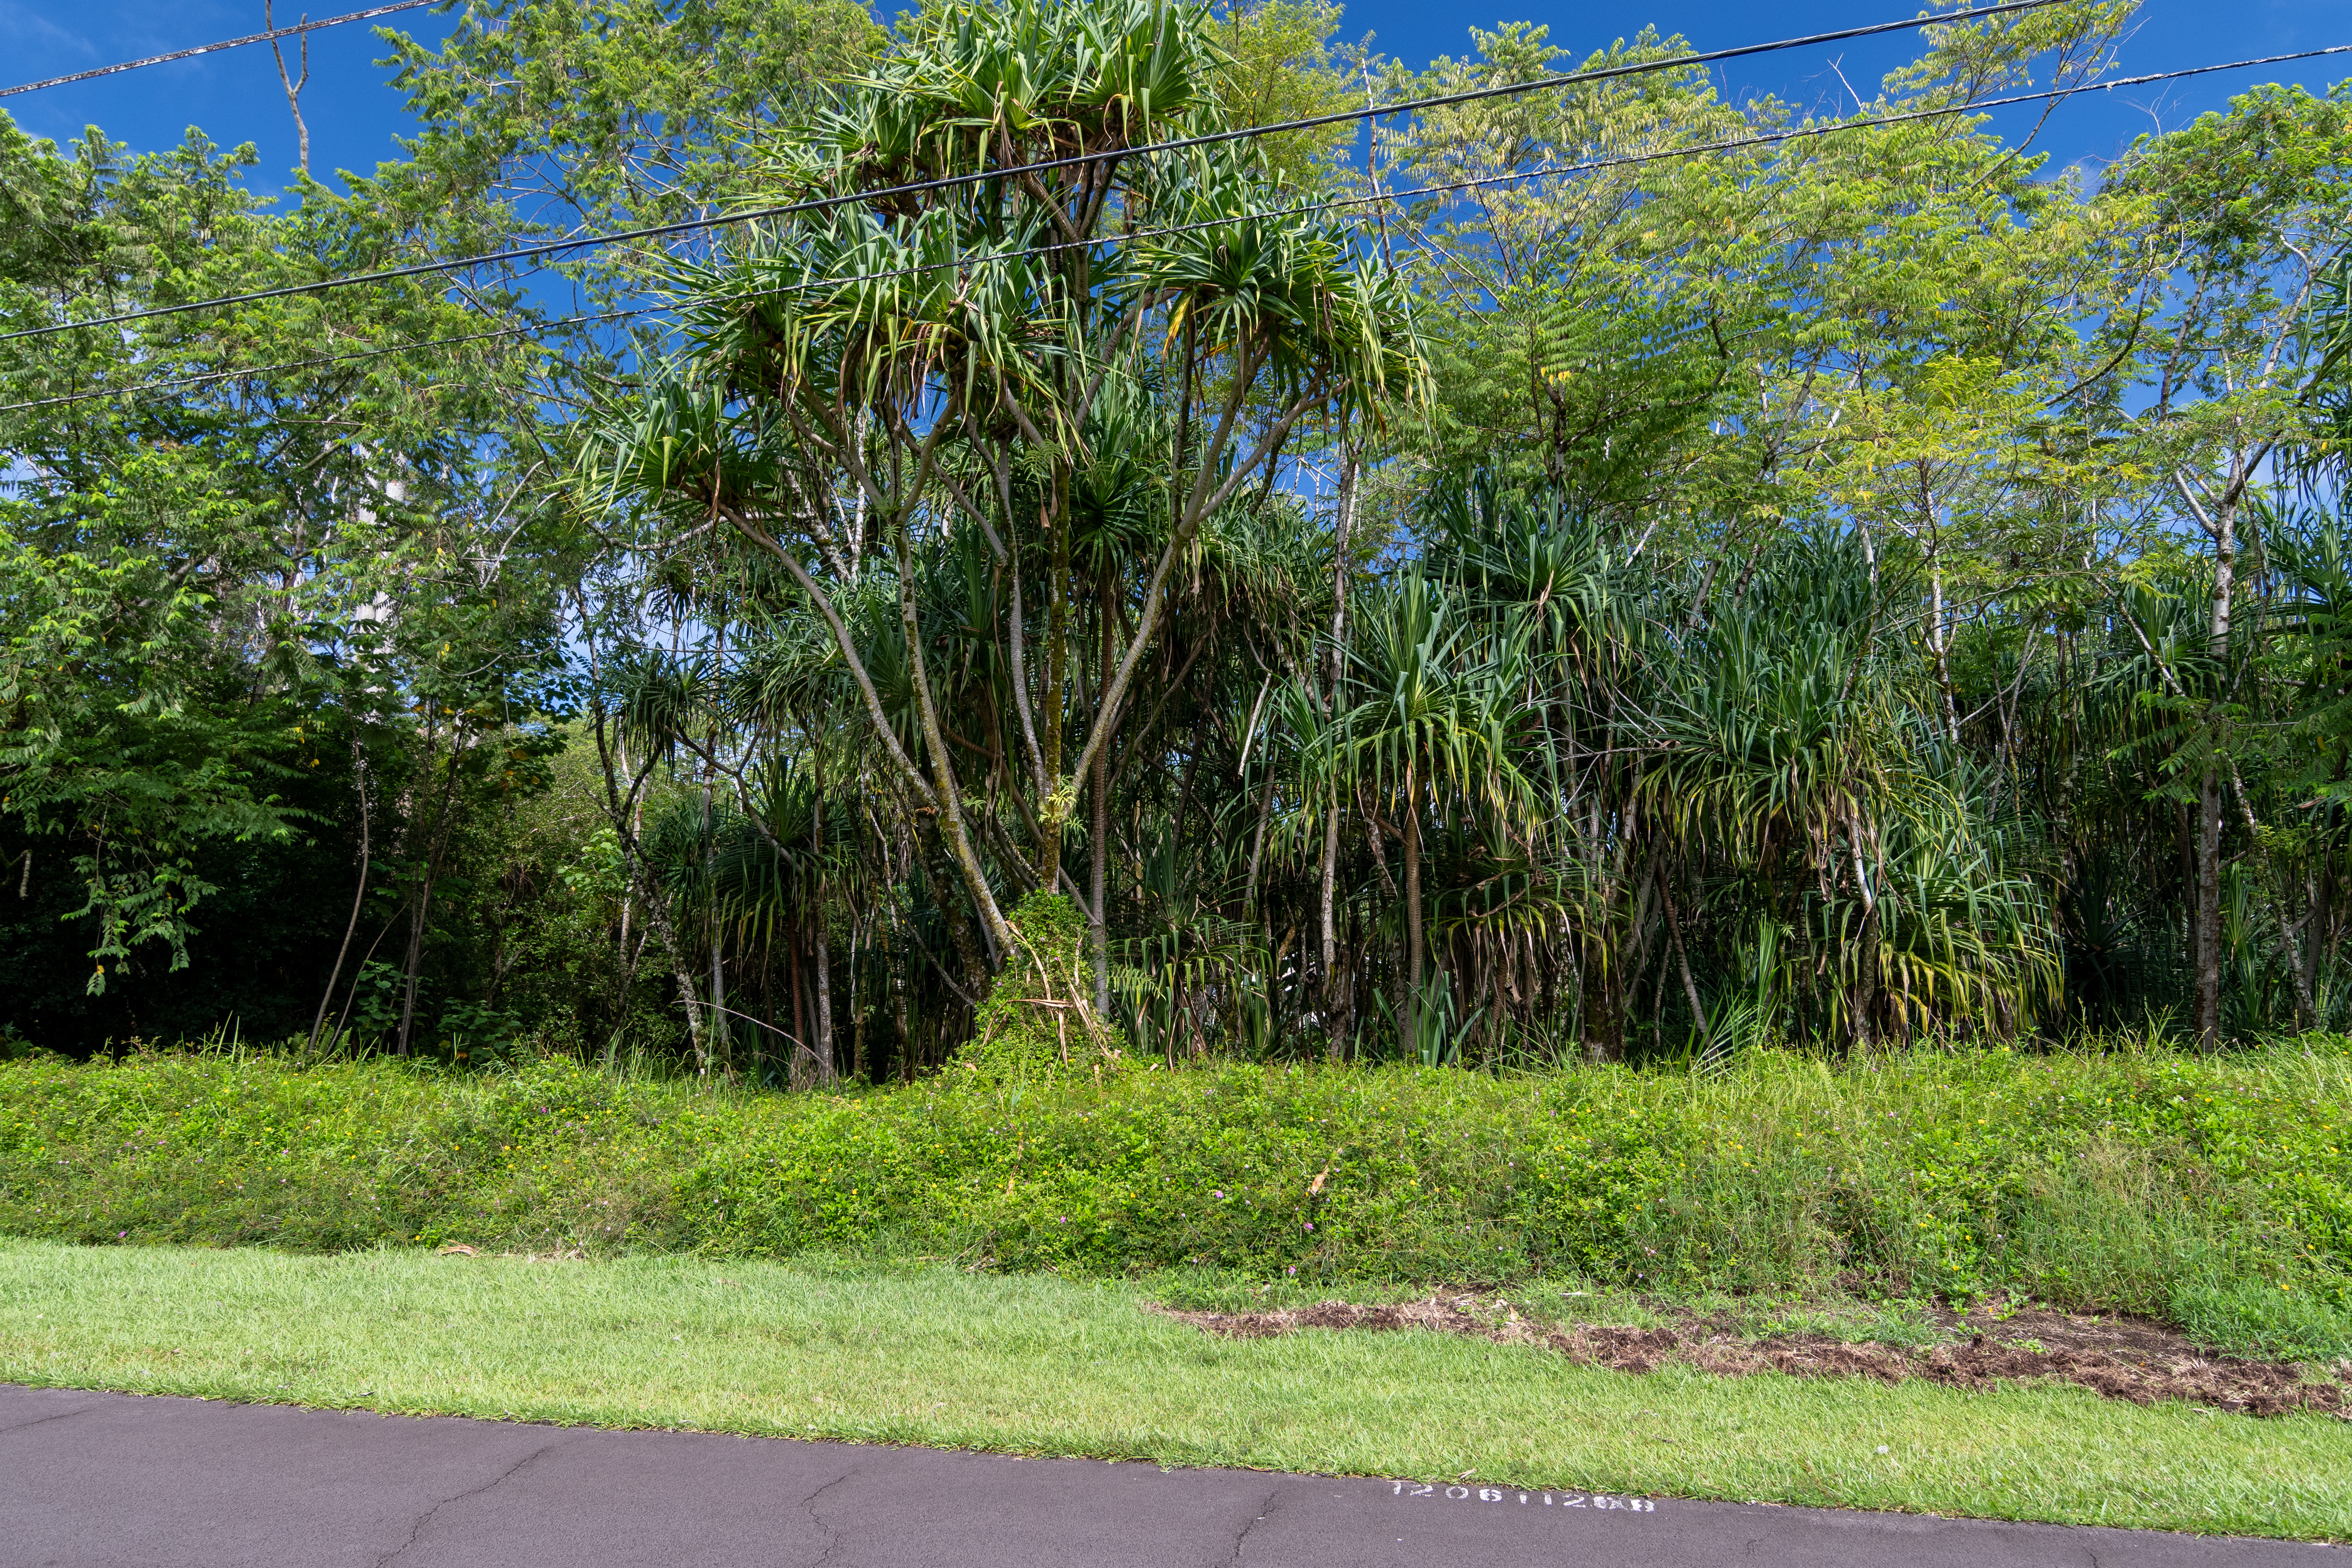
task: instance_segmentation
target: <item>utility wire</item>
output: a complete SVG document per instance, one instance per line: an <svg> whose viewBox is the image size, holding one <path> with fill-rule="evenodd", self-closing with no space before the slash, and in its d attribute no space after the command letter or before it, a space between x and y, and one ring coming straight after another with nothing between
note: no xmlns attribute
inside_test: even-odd
<svg viewBox="0 0 2352 1568"><path fill-rule="evenodd" d="M1056 242L968 258L967 265L1003 262L1139 239L1163 237L1255 220L1277 219L1340 208L1402 202L1409 198L1447 195L1526 180L1589 173L1677 158L1745 150L1826 136L1843 131L1924 121L2230 70L2351 53L2350 44L2289 54L2214 64L1868 118L1826 121L1720 141L1557 164L1371 194L1328 198L1256 214L1229 215L1186 224L1147 227L1103 239ZM225 369L182 377L0 405L0 414L366 360L415 349L447 346L635 317L666 308L658 303L443 338L409 340L373 349L262 366ZM827 288L919 275L958 264L936 262L794 285L805 289Z"/></svg>
<svg viewBox="0 0 2352 1568"><path fill-rule="evenodd" d="M439 274L495 262L531 259L616 243L661 237L996 181L1017 175L1201 147L1579 84L1702 65L1792 48L2042 8L2066 0L2011 0L2005 4L1935 18L1911 18L1765 43L1541 77L1533 80L1080 154L814 198L731 214L591 235L463 258L434 261L0 333L0 342L49 335L85 327L110 326L196 310L319 293L343 287Z"/></svg>
<svg viewBox="0 0 2352 1568"><path fill-rule="evenodd" d="M400 0L394 4L296 25L11 87L0 88L1 98L107 77L141 68L373 18L447 2L444 0Z"/></svg>

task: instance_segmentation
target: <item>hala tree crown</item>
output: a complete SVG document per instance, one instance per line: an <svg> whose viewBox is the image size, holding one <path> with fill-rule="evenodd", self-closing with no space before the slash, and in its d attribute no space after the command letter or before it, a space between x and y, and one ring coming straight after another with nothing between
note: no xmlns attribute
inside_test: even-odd
<svg viewBox="0 0 2352 1568"><path fill-rule="evenodd" d="M756 229L738 250L678 270L669 287L687 346L607 414L583 468L610 500L630 499L689 527L721 518L783 564L829 626L896 783L940 819L975 902L1002 951L1014 941L970 840L915 596L919 555L966 523L987 541L986 571L1012 578L1003 629L1023 752L1012 780L1033 833L1027 868L1040 887L1055 887L1065 824L1116 737L1135 669L1154 646L1170 574L1192 549L1205 519L1276 466L1303 421L1342 423L1417 405L1426 374L1401 287L1345 228L1309 212L1250 142L1135 153L1139 145L1223 129L1214 77L1228 65L1202 9L1135 0L943 7L915 19L898 50L816 115L773 160L776 195L858 197ZM834 599L880 561L899 584L895 651L917 722L891 710L871 673L881 622L856 628ZM1070 637L1090 630L1101 668L1088 690L1072 681ZM1151 520L1141 529L1093 527L1105 515ZM1096 153L1114 154L1045 170L1025 165Z"/></svg>

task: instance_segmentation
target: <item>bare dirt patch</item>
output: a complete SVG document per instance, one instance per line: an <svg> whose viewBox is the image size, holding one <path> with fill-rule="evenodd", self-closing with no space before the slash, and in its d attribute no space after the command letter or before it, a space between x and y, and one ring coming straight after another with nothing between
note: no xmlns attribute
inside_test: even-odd
<svg viewBox="0 0 2352 1568"><path fill-rule="evenodd" d="M1583 1364L1641 1374L1672 1363L1726 1376L1772 1371L1801 1376L1866 1376L1891 1383L1916 1378L1962 1388L1985 1389L2003 1382L2067 1382L2137 1405L2178 1399L2262 1417L2310 1409L2352 1420L2352 1400L2339 1383L2311 1380L2297 1364L2213 1355L2158 1323L2028 1310L1996 1320L1986 1312L1940 1314L1944 1342L1917 1348L1848 1341L1813 1332L1749 1336L1716 1319L1691 1313L1670 1326L1643 1328L1580 1323L1550 1326L1528 1320L1507 1298L1465 1296L1370 1306L1331 1301L1286 1311L1216 1312L1154 1309L1209 1332L1237 1338L1270 1337L1306 1329L1386 1331L1417 1328L1545 1346Z"/></svg>

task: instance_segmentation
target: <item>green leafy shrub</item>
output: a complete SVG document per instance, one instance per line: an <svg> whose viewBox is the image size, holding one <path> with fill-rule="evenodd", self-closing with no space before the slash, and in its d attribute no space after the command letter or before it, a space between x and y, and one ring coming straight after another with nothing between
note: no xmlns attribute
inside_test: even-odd
<svg viewBox="0 0 2352 1568"><path fill-rule="evenodd" d="M1038 891L1025 896L1007 916L1019 936L1019 949L996 977L974 1018L972 1037L959 1052L959 1062L987 1079L1017 1081L1055 1077L1071 1070L1117 1068L1124 1060L1123 1042L1115 1025L1096 1016L1085 1000L1090 986L1085 947L1087 928L1081 910L1067 897Z"/></svg>
<svg viewBox="0 0 2352 1568"><path fill-rule="evenodd" d="M772 1258L813 1248L890 1252L1082 1272L1195 1267L1307 1281L1493 1283L1570 1272L1639 1289L1809 1289L1956 1298L2009 1289L2068 1306L2179 1315L2251 1342L2326 1349L2350 1310L2352 1058L2332 1040L2236 1056L1927 1054L1851 1066L1759 1052L1719 1078L1600 1070L1512 1079L1443 1069L1219 1067L993 1074L965 1067L910 1087L793 1097L633 1080L559 1060L501 1076L446 1077L375 1062L307 1067L261 1056L144 1056L113 1066L34 1059L0 1065L0 1232L82 1240L255 1243L313 1249L455 1240L513 1249L679 1250Z"/></svg>

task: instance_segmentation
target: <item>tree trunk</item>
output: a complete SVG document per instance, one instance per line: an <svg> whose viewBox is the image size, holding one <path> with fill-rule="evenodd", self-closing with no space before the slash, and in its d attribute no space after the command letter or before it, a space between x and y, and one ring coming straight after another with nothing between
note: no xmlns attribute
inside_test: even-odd
<svg viewBox="0 0 2352 1568"><path fill-rule="evenodd" d="M2264 877L2265 899L2285 955L2295 1000L2295 1025L2299 1033L2315 1027L2315 976L2309 960L2312 944L2307 939L2315 921L2317 907L2315 896L2307 904L2303 921L2291 925L2287 919L2287 899L2276 884L2291 879ZM2262 835L2250 798L2235 763L2231 763L2230 784L2249 844L2259 846ZM2307 884L2314 896L2317 889Z"/></svg>
<svg viewBox="0 0 2352 1568"><path fill-rule="evenodd" d="M1408 1049L1416 1053L1420 1050L1419 1015L1424 964L1424 950L1421 902L1420 832L1417 789L1412 769L1407 768L1404 831L1404 900L1406 908L1408 952L1408 984L1404 1018Z"/></svg>
<svg viewBox="0 0 2352 1568"><path fill-rule="evenodd" d="M1354 1041L1353 1022L1359 1009L1359 991L1364 968L1363 911L1360 906L1351 902L1349 909L1349 930L1344 949L1345 956L1339 1005L1339 1041L1334 1060L1344 1060Z"/></svg>
<svg viewBox="0 0 2352 1568"><path fill-rule="evenodd" d="M796 922L788 936L788 958L792 973L793 1052L788 1079L794 1089L806 1088L810 1081L814 1054L809 1040L808 1013L803 988L802 935Z"/></svg>
<svg viewBox="0 0 2352 1568"><path fill-rule="evenodd" d="M1931 570L1931 612L1929 639L1934 672L1941 700L1947 741L1957 749L1960 742L1957 700L1949 667L1947 609L1943 574L1939 563Z"/></svg>
<svg viewBox="0 0 2352 1568"><path fill-rule="evenodd" d="M696 1061L698 1074L707 1074L710 1065L700 1004L691 970L688 964L668 910L656 900L660 896L657 888L644 890L648 921L667 957L686 1016L691 1054ZM645 872L645 879L650 882L650 872Z"/></svg>
<svg viewBox="0 0 2352 1568"><path fill-rule="evenodd" d="M1332 1022L1337 993L1337 939L1335 915L1336 867L1340 824L1339 807L1336 797L1327 809L1319 893L1320 972L1326 1025L1334 1029L1330 1042L1335 1059L1339 1043L1337 1033Z"/></svg>
<svg viewBox="0 0 2352 1568"><path fill-rule="evenodd" d="M1880 995L1879 982L1882 970L1879 936L1881 921L1878 902L1874 899L1865 913L1861 942L1861 979L1850 1037L1857 1049L1867 1051L1876 1039L1875 1028Z"/></svg>
<svg viewBox="0 0 2352 1568"><path fill-rule="evenodd" d="M711 1014L708 1032L711 1044L711 1054L723 1073L731 1068L731 1032L728 1026L723 964L723 946L715 915L710 932L710 999Z"/></svg>
<svg viewBox="0 0 2352 1568"><path fill-rule="evenodd" d="M1580 958L1581 1017L1586 1060L1597 1066L1623 1060L1623 1009L1622 979L1606 942L1588 936Z"/></svg>
<svg viewBox="0 0 2352 1568"><path fill-rule="evenodd" d="M608 820L614 825L630 888L667 961L686 1016L690 1049L699 1073L707 1073L709 1064L699 996L667 900L645 858L640 839L628 812L616 808L608 810Z"/></svg>
<svg viewBox="0 0 2352 1568"><path fill-rule="evenodd" d="M829 935L825 883L819 881L814 916L814 952L816 992L816 1067L819 1082L830 1085L837 1078L831 1002ZM821 788L813 813L812 836L820 867L825 852L824 804ZM853 956L856 950L853 931Z"/></svg>
<svg viewBox="0 0 2352 1568"><path fill-rule="evenodd" d="M310 70L308 55L308 35L306 30L299 35L299 58L300 68L299 74L289 71L278 40L271 38L273 55L289 106L298 138L298 168L306 181L310 175L310 145L307 124L299 107L299 95L306 86ZM265 28L275 32L273 6L269 0L265 0ZM301 20L307 23L307 13Z"/></svg>
<svg viewBox="0 0 2352 1568"><path fill-rule="evenodd" d="M646 921L667 960L685 1010L691 1050L700 1072L708 1068L697 995L664 893L642 853L642 786L653 765L649 759L641 770L631 767L625 742L609 727L613 719L600 699L592 703L593 728L604 792L605 815L621 849L628 898L624 906L624 949L627 949L627 914L633 904L643 903ZM588 648L592 674L598 667L597 649L584 595L573 589ZM624 951L626 971L617 1000L619 1013L625 1015L627 985L633 983L637 960L634 952ZM621 781L625 774L630 782L625 790Z"/></svg>
<svg viewBox="0 0 2352 1568"><path fill-rule="evenodd" d="M948 926L950 942L956 952L961 984L969 997L984 1000L988 990L991 969L982 942L989 934L986 927L978 924L967 905L951 895L959 881L948 856L947 834L935 816L927 819L921 845L927 875Z"/></svg>
<svg viewBox="0 0 2352 1568"><path fill-rule="evenodd" d="M863 973L859 966L861 925L853 922L849 968L851 989L849 1002L852 1019L852 1039L846 1075L854 1081L871 1081L872 1077L866 1047L866 1008L860 1005Z"/></svg>
<svg viewBox="0 0 2352 1568"><path fill-rule="evenodd" d="M984 870L972 846L963 814L960 786L928 671L916 597L917 574L903 518L893 521L899 581L898 605L925 749L932 768L928 786L937 808L938 827L981 921L992 959L1003 963L1014 934L995 900Z"/></svg>
<svg viewBox="0 0 2352 1568"><path fill-rule="evenodd" d="M403 1003L394 1054L404 1058L409 1055L415 996L420 978L422 938L433 889L433 880L429 868L415 905L404 964L404 985Z"/></svg>
<svg viewBox="0 0 2352 1568"><path fill-rule="evenodd" d="M1267 774L1256 816L1245 880L1244 912L1257 911L1257 888L1263 848L1270 816L1272 799L1278 776L1269 760L1267 766Z"/></svg>
<svg viewBox="0 0 2352 1568"><path fill-rule="evenodd" d="M890 964L893 1017L898 1047L899 1074L902 1082L911 1083L914 1074L914 1050L908 1016L907 994L907 970L914 956L911 952L895 954L896 961Z"/></svg>
<svg viewBox="0 0 2352 1568"><path fill-rule="evenodd" d="M1050 480L1055 515L1040 521L1049 531L1049 589L1046 608L1046 658L1041 698L1046 779L1059 784L1071 675L1068 644L1071 590L1068 519L1066 515L1066 476L1060 464L1054 464ZM1050 800L1040 802L1038 814L1042 838L1037 864L1042 887L1050 892L1058 886L1064 821L1062 811Z"/></svg>
<svg viewBox="0 0 2352 1568"><path fill-rule="evenodd" d="M2219 768L2209 761L2201 777L2198 810L2198 837L2195 948L2196 984L2195 1024L2200 1047L2210 1053L2220 1046L2221 896L2219 870L2221 810Z"/></svg>
<svg viewBox="0 0 2352 1568"><path fill-rule="evenodd" d="M404 964L403 1002L394 1054L403 1058L409 1056L415 997L420 977L422 939L437 868L439 830L432 816L426 816L423 840L424 879L417 896ZM429 786L437 735L429 717L423 775L427 787L417 792L418 809L430 813ZM450 790L454 791L457 775L454 757L450 770ZM415 830L406 836L412 848L418 847ZM442 815L444 820L453 801L445 797Z"/></svg>
<svg viewBox="0 0 2352 1568"><path fill-rule="evenodd" d="M1094 973L1095 1009L1097 1020L1107 1028L1110 1016L1107 921L1108 863L1110 857L1109 814L1109 745L1097 748L1092 771L1091 792L1089 920ZM1095 699L1100 704L1113 679L1113 578L1107 558L1102 570L1097 603L1098 643L1098 679Z"/></svg>
<svg viewBox="0 0 2352 1568"><path fill-rule="evenodd" d="M1337 507L1334 571L1335 605L1328 661L1325 711L1335 716L1339 710L1344 667L1350 551L1360 467L1351 442L1343 453ZM1330 1009L1337 948L1334 907L1340 818L1335 779L1330 810L1327 820L1320 870L1320 952L1327 1013Z"/></svg>
<svg viewBox="0 0 2352 1568"><path fill-rule="evenodd" d="M360 873L347 928L314 1020L308 1048L315 1051L323 1028L325 1013L331 1005L332 994L339 984L341 971L353 937L368 886L372 859L372 845L370 812L366 788L364 754L355 731L352 742L354 765L354 783L360 806ZM26 872L29 879L30 851L26 851Z"/></svg>
<svg viewBox="0 0 2352 1568"><path fill-rule="evenodd" d="M715 817L715 779L709 763L705 763L700 821L705 842L704 878L709 908L706 925L709 946L710 1010L706 1029L709 1056L723 1075L732 1073L731 1031L727 1010L723 964L724 939L716 885L718 842ZM718 719L713 714L706 737L709 756L716 756L719 739ZM723 666L725 655L725 622L720 620L717 656Z"/></svg>
<svg viewBox="0 0 2352 1568"><path fill-rule="evenodd" d="M815 925L814 953L816 1005L816 1079L820 1084L831 1084L836 1078L835 1060L829 967L829 935L821 911Z"/></svg>
<svg viewBox="0 0 2352 1568"><path fill-rule="evenodd" d="M396 1054L404 1057L409 1054L415 1000L421 972L421 945L441 859L449 843L448 826L458 784L457 752L462 750L462 736L453 733L447 780L437 812L430 817L425 845L425 873L417 901L406 959L404 999ZM425 773L429 779L433 751L428 743Z"/></svg>
<svg viewBox="0 0 2352 1568"><path fill-rule="evenodd" d="M2219 752L2223 741L2217 711L2209 717L2208 742L2217 753L2209 758L2200 780L2198 816L2197 914L2196 950L2197 976L2196 1021L2201 1049L2217 1050L2221 1037L2221 785ZM2209 653L2219 680L2227 686L2235 568L2234 519L2239 476L2235 475L2222 504L2216 507L2208 526L2216 545ZM2222 693L2217 690L2210 700L2217 708Z"/></svg>
<svg viewBox="0 0 2352 1568"><path fill-rule="evenodd" d="M1687 1001L1692 1010L1702 1042L1702 1060L1713 1061L1716 1056L1714 1037L1688 961L1676 907L1662 878L1660 884L1664 914L1666 920L1674 954Z"/></svg>

